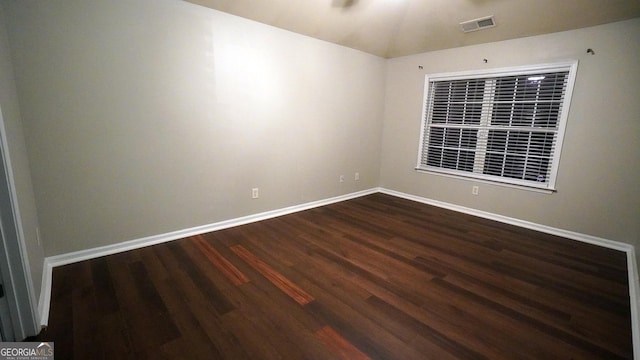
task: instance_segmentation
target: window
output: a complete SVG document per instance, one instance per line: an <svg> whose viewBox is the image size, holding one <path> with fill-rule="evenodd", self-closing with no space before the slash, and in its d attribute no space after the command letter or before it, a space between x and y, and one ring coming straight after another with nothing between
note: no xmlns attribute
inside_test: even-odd
<svg viewBox="0 0 640 360"><path fill-rule="evenodd" d="M555 191L555 182L564 130L577 66L577 62L566 63L494 70L469 73L427 75L425 83L425 95L421 141L417 170L453 175Z"/></svg>

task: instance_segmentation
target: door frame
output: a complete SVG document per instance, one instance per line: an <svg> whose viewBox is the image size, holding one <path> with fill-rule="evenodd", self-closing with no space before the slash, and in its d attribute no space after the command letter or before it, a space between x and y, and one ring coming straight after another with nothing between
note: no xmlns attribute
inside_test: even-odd
<svg viewBox="0 0 640 360"><path fill-rule="evenodd" d="M5 339L5 341L21 341L38 333L37 319L35 303L34 291L26 249L18 204L18 199L10 159L4 119L0 107L0 230L2 234L0 241L0 271L8 304L15 340Z"/></svg>

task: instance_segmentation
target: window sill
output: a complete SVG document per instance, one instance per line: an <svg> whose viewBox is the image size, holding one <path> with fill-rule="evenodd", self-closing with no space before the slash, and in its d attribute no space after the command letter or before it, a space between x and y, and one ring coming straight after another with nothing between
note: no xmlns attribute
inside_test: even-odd
<svg viewBox="0 0 640 360"><path fill-rule="evenodd" d="M505 182L498 181L485 179L473 176L460 175L438 171L428 170L421 168L415 168L416 172L446 177L470 181L504 187L512 188L529 191L547 194L552 194L558 191L556 189L542 188L535 187Z"/></svg>

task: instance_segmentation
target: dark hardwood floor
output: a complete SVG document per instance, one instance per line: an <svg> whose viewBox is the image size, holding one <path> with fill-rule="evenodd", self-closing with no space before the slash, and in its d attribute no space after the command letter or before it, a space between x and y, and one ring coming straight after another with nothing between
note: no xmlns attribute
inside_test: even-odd
<svg viewBox="0 0 640 360"><path fill-rule="evenodd" d="M55 268L49 326L38 339L55 342L55 359L464 359L632 359L630 308L625 253L511 226L385 195L376 194L286 216L154 246Z"/></svg>

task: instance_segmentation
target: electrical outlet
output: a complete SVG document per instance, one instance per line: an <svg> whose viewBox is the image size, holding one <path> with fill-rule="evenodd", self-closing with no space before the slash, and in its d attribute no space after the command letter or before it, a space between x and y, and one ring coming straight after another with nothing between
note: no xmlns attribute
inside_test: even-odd
<svg viewBox="0 0 640 360"><path fill-rule="evenodd" d="M253 188L252 191L252 198L255 199L259 198L259 188Z"/></svg>
<svg viewBox="0 0 640 360"><path fill-rule="evenodd" d="M472 186L472 194L474 195L478 195L479 191L479 187L477 186Z"/></svg>
<svg viewBox="0 0 640 360"><path fill-rule="evenodd" d="M346 180L345 179L344 175L340 175L339 180L340 183L342 183Z"/></svg>
<svg viewBox="0 0 640 360"><path fill-rule="evenodd" d="M360 176L359 172L356 172L354 176L354 180L357 181L359 181L360 177Z"/></svg>

